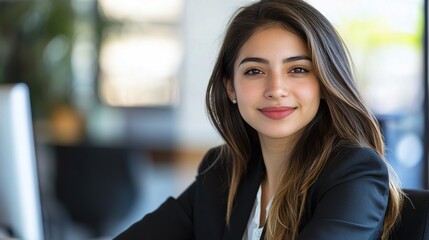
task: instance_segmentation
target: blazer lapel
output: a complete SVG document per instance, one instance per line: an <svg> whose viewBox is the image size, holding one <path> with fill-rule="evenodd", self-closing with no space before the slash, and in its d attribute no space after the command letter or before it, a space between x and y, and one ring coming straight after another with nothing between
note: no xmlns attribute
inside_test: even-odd
<svg viewBox="0 0 429 240"><path fill-rule="evenodd" d="M252 158L249 164L246 175L243 177L237 190L236 198L235 200L230 219L230 223L229 227L225 227L223 238L225 240L234 240L241 239L247 226L248 220L253 207L259 186L265 173L265 167L263 161L261 157L257 158Z"/></svg>

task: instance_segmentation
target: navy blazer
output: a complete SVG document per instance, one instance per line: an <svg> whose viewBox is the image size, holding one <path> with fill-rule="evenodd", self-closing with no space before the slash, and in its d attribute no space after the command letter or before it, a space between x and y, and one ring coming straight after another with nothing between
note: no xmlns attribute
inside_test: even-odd
<svg viewBox="0 0 429 240"><path fill-rule="evenodd" d="M318 178L309 190L304 215L301 221L298 240L375 240L380 238L389 194L389 183L387 166L374 151L368 148L352 147L344 147L332 155ZM262 157L255 157L249 160L247 172L240 182L231 215L229 228L225 224L225 219L228 190L227 172L230 170L228 161L216 161L220 148L214 148L207 153L200 165L196 179L177 199L169 198L155 211L145 216L125 231L115 238L116 240L143 239L169 240L173 239L232 240L240 240L244 234L265 169Z"/></svg>

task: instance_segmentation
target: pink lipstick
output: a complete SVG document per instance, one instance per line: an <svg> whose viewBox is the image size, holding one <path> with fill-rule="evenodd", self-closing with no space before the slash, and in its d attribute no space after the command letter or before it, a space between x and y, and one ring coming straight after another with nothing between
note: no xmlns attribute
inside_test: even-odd
<svg viewBox="0 0 429 240"><path fill-rule="evenodd" d="M282 119L292 114L295 110L295 108L291 107L265 107L267 108L263 108L259 109L263 115L269 118L277 120L280 119Z"/></svg>

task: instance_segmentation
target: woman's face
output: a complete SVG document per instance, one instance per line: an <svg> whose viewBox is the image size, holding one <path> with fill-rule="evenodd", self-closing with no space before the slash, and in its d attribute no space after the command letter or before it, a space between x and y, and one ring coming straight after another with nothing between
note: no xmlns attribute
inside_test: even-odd
<svg viewBox="0 0 429 240"><path fill-rule="evenodd" d="M305 44L297 35L280 27L273 26L258 29L245 43L240 50L234 66L234 79L226 83L229 99L236 99L239 111L244 120L258 132L261 139L265 138L276 139L288 139L296 137L299 133L315 116L318 110L321 96L319 83L314 71L313 65Z"/></svg>

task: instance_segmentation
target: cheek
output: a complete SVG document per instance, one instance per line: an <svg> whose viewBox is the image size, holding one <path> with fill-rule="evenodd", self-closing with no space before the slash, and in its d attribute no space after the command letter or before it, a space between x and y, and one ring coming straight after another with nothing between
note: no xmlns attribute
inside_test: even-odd
<svg viewBox="0 0 429 240"><path fill-rule="evenodd" d="M314 102L319 102L321 98L321 93L320 88L318 83L316 82L317 83L312 83L301 87L296 89L296 93L299 97L302 100L309 103Z"/></svg>
<svg viewBox="0 0 429 240"><path fill-rule="evenodd" d="M248 99L253 99L254 97L259 95L261 91L261 87L254 84L248 84L250 83L244 84L237 81L237 83L235 86L235 90L237 98L240 102L241 101Z"/></svg>

